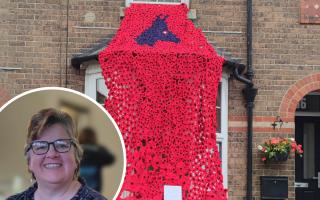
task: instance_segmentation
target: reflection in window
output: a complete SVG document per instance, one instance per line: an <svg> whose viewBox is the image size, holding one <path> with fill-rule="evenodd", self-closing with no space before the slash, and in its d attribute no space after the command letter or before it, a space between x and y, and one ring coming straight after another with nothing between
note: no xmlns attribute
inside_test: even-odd
<svg viewBox="0 0 320 200"><path fill-rule="evenodd" d="M313 123L305 123L303 127L303 145L304 149L303 162L303 175L304 179L308 179L314 177L315 175L315 167L314 169L315 163L315 153L314 155L315 149L315 143L314 145L315 137L315 128Z"/></svg>
<svg viewBox="0 0 320 200"><path fill-rule="evenodd" d="M100 78L96 79L96 101L101 104L104 104L105 100L107 97L108 93L108 89L106 87L105 82L103 78Z"/></svg>
<svg viewBox="0 0 320 200"><path fill-rule="evenodd" d="M216 101L216 126L217 124L216 131L217 133L221 133L221 81L218 88L218 91Z"/></svg>
<svg viewBox="0 0 320 200"><path fill-rule="evenodd" d="M219 152L220 158L221 160L222 158L222 142L221 141L217 141L217 148ZM221 164L223 164L222 161Z"/></svg>

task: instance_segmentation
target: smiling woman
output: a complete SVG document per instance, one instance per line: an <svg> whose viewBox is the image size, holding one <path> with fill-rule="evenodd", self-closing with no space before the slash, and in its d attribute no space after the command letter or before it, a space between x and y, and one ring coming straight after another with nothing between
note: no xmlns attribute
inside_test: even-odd
<svg viewBox="0 0 320 200"><path fill-rule="evenodd" d="M0 200L8 199L13 200L50 200L54 199L63 200L95 200L114 199L119 193L124 177L126 162L124 144L119 129L107 111L98 103L79 92L63 88L51 87L49 88L40 88L25 92L15 97L0 108L0 157L1 161L0 170ZM100 166L101 190L97 192L93 190L88 180L80 172L80 166L88 155L79 143L79 132L88 126L95 131L98 145L105 149L114 157L113 162L106 166ZM90 159L99 162L101 157L94 157Z"/></svg>
<svg viewBox="0 0 320 200"><path fill-rule="evenodd" d="M78 200L82 199L105 200L105 198L97 192L87 186L82 179L78 177L80 162L83 152L76 138L76 134L74 124L72 119L68 114L49 107L48 109L44 109L33 115L29 124L28 133L25 151L25 155L27 159L28 169L35 181L33 185L23 192L8 198L9 200L30 199L30 200L45 199Z"/></svg>

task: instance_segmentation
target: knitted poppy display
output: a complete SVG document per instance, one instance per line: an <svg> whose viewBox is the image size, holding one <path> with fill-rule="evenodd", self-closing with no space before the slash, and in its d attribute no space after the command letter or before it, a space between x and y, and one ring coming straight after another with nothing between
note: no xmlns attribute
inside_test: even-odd
<svg viewBox="0 0 320 200"><path fill-rule="evenodd" d="M192 22L187 19L188 8L184 5L166 5L132 4L125 12L125 16L116 35L106 49L100 53L99 60L109 93L105 103L105 107L115 120L121 131L125 142L127 159L126 174L123 186L118 199L163 200L164 186L169 185L181 186L183 200L226 200L226 192L223 187L223 180L221 170L221 163L216 144L216 97L224 59L216 54L214 50L207 42L201 30L196 29Z"/></svg>

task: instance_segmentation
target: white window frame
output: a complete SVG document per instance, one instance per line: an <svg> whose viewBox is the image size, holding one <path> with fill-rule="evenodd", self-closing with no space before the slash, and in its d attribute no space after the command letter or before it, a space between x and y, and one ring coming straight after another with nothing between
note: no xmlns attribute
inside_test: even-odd
<svg viewBox="0 0 320 200"><path fill-rule="evenodd" d="M93 64L89 64L85 72L85 86L84 93L96 101L97 96L96 95L97 82L95 81L98 79L103 78L101 71L102 73L99 63L95 63Z"/></svg>
<svg viewBox="0 0 320 200"><path fill-rule="evenodd" d="M84 82L84 93L90 97L94 100L96 101L97 97L96 89L97 85L95 84L97 84L96 80L100 78L104 78L102 76L100 67L98 63L96 64L89 64L88 68L87 66Z"/></svg>
<svg viewBox="0 0 320 200"><path fill-rule="evenodd" d="M221 97L220 95L221 101L221 109L220 107L221 116L220 123L221 121L220 128L220 133L216 132L217 142L221 143L221 151L222 158L221 156L222 168L223 182L224 188L228 188L228 78L229 78L227 73L223 73L221 81Z"/></svg>
<svg viewBox="0 0 320 200"><path fill-rule="evenodd" d="M221 101L221 114L220 118L221 116L220 122L221 120L220 128L221 126L221 131L220 133L216 132L217 138L217 142L221 142L221 156L223 181L224 188L228 188L228 79L229 77L227 73L223 73L221 80L221 97L220 95ZM101 71L101 69L98 63L93 63L95 64L89 64L86 70L85 75L85 94L92 98L92 99L96 100L96 80L102 78L103 78Z"/></svg>
<svg viewBox="0 0 320 200"><path fill-rule="evenodd" d="M126 3L126 7L129 7L131 3L139 3L154 4L163 4L176 5L181 4L183 3L187 5L188 8L189 6L189 4L190 0L180 0L180 3L174 2L170 3L172 2L156 2L148 1L150 2L146 1L132 0L126 0L125 5Z"/></svg>

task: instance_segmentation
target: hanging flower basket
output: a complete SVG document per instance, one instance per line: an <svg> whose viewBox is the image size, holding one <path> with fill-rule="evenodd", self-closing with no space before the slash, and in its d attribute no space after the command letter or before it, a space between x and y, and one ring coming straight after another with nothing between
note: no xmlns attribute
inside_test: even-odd
<svg viewBox="0 0 320 200"><path fill-rule="evenodd" d="M274 161L278 162L285 161L289 158L290 154L290 152L294 152L298 155L302 157L303 152L302 145L296 143L296 141L292 138L271 138L265 142L261 145L257 145L260 152L262 152L262 156L261 160L266 162L269 161Z"/></svg>
<svg viewBox="0 0 320 200"><path fill-rule="evenodd" d="M272 158L273 160L278 162L285 161L289 158L289 156L290 152L276 152L274 157Z"/></svg>

